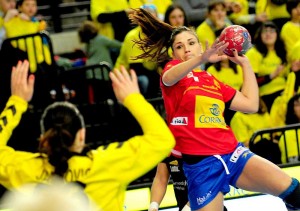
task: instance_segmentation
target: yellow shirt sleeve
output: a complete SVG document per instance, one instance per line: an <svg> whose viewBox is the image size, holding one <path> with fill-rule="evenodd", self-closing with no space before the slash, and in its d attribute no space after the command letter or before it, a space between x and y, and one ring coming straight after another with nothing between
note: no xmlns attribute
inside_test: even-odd
<svg viewBox="0 0 300 211"><path fill-rule="evenodd" d="M5 108L0 115L0 146L6 145L12 133L15 128L19 123L21 119L22 114L27 110L27 106L28 106L27 102L17 96L11 96L8 101Z"/></svg>
<svg viewBox="0 0 300 211"><path fill-rule="evenodd" d="M202 45L203 50L205 50L206 46L206 40L208 43L210 47L214 42L216 38L214 31L211 28L204 20L198 27L197 26L196 32L199 38L199 40Z"/></svg>

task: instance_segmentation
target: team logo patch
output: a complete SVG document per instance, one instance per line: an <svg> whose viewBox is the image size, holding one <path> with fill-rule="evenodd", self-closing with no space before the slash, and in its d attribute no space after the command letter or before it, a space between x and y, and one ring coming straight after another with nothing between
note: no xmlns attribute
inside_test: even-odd
<svg viewBox="0 0 300 211"><path fill-rule="evenodd" d="M231 157L230 156L230 161L234 163L236 163L239 158L243 153L244 152L248 150L247 148L240 146L233 152L233 153ZM247 154L248 156L248 153Z"/></svg>
<svg viewBox="0 0 300 211"><path fill-rule="evenodd" d="M172 120L171 125L188 125L188 118L186 117L174 117Z"/></svg>
<svg viewBox="0 0 300 211"><path fill-rule="evenodd" d="M212 104L212 107L210 109L211 114L213 114L215 116L219 116L220 114L220 110L218 105L216 104Z"/></svg>

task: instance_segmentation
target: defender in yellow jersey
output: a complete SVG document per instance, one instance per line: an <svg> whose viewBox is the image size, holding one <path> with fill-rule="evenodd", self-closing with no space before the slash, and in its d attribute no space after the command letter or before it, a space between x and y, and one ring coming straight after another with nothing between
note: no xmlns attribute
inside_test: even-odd
<svg viewBox="0 0 300 211"><path fill-rule="evenodd" d="M143 131L143 135L135 136L122 143L114 143L91 150L85 150L85 131L83 118L75 106L67 102L57 102L47 107L44 112L41 119L41 128L40 153L17 151L6 145L13 130L19 122L22 114L26 111L28 102L32 96L34 79L31 75L27 81L29 63L25 61L24 63L19 63L12 74L12 94L5 109L1 115L0 146L0 183L8 189L17 188L28 183L48 183L52 175L62 176L68 182L77 182L83 185L85 193L97 204L100 210L117 211L123 209L123 202L127 185L153 168L169 154L175 143L174 137L161 117L139 92L136 75L132 70L130 76L125 68L110 73L114 91L118 100L129 110L139 123Z"/></svg>

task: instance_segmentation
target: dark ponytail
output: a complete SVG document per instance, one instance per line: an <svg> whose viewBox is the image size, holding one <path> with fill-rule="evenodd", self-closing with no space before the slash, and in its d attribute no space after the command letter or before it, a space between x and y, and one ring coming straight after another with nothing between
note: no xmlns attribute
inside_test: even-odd
<svg viewBox="0 0 300 211"><path fill-rule="evenodd" d="M144 35L139 37L139 40L133 40L133 42L138 45L138 48L144 52L132 59L145 59L159 63L164 62L170 59L168 53L168 49L172 46L177 35L182 32L187 31L193 34L197 39L199 41L196 33L194 28L190 27L182 26L176 27L166 23L153 16L152 14L143 9L137 8L134 13L130 15L130 18L133 23L140 26Z"/></svg>
<svg viewBox="0 0 300 211"><path fill-rule="evenodd" d="M140 36L140 40L134 40L134 43L138 45L138 47L145 53L143 53L135 58L136 59L146 58L150 60L159 62L164 61L168 58L168 47L170 47L170 39L172 32L175 28L153 16L152 14L143 9L137 8L134 13L130 15L130 18L133 23L140 26L145 36Z"/></svg>
<svg viewBox="0 0 300 211"><path fill-rule="evenodd" d="M65 174L68 169L68 161L73 153L69 149L73 144L77 133L80 129L84 127L84 123L83 118L75 106L70 103L66 102L57 102L47 107L44 112L41 119L41 131L43 135L40 141L39 151L48 155L49 163L53 165L55 168L54 174L61 176Z"/></svg>

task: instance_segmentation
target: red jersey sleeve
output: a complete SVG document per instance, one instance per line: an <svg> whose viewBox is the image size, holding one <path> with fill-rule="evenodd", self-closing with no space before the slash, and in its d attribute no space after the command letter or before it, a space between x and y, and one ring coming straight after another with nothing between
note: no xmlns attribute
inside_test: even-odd
<svg viewBox="0 0 300 211"><path fill-rule="evenodd" d="M232 99L235 95L236 94L236 90L230 86L226 84L225 84L217 79L213 76L214 77L217 82L218 80L219 86L220 84L220 89L222 93L223 97L225 103L231 100L232 100Z"/></svg>

